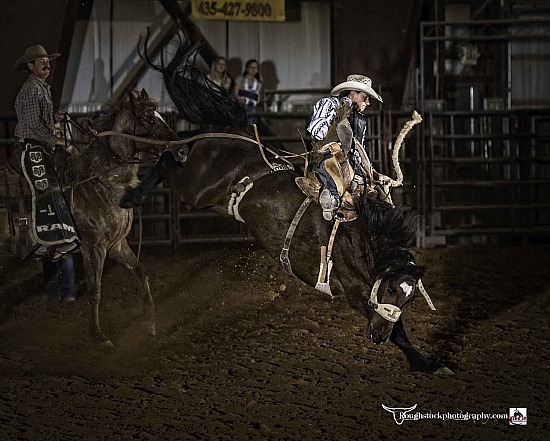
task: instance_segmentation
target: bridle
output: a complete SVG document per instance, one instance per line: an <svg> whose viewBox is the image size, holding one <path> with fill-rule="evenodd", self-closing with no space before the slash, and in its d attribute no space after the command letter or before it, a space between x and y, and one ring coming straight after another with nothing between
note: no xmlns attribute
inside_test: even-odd
<svg viewBox="0 0 550 441"><path fill-rule="evenodd" d="M378 290L383 279L378 277L371 291L371 294L368 303L373 309L376 312L386 320L392 322L396 322L399 318L402 312L400 308L394 305L390 304L382 303L378 303L377 296Z"/></svg>
<svg viewBox="0 0 550 441"><path fill-rule="evenodd" d="M96 175L75 183L71 185L74 187L108 174L126 165L141 165L151 163L161 155L169 146L169 141L165 141L159 140L157 135L143 123L143 118L137 115L135 104L131 101L131 110L133 118L133 134L129 134L115 131L108 131L98 132L90 126L86 130L71 118L67 120L84 133L90 133L94 138L98 138L113 135L125 138L134 142L134 151L140 152L136 145L138 141L147 144L162 145L166 148L162 151L157 151L147 150L154 158L146 160L138 159L134 160L124 158L112 148L111 144L108 141L107 146L111 152L112 158L119 164L105 171L102 175ZM136 130L138 123L152 139L136 135Z"/></svg>
<svg viewBox="0 0 550 441"><path fill-rule="evenodd" d="M143 122L144 118L138 115L136 111L136 106L135 106L133 101L131 101L131 107L132 113L134 117L134 136L136 132L136 121L153 139L158 140L158 136L147 127L145 125ZM152 106L148 106L153 108L154 115L156 113L156 107ZM158 119L160 117L160 113L159 115L155 115Z"/></svg>
<svg viewBox="0 0 550 441"><path fill-rule="evenodd" d="M400 308L392 304L380 303L378 301L377 296L379 288L383 280L383 277L378 277L372 289L368 303L373 309L377 313L386 320L392 322L396 322L399 318L402 312ZM431 310L437 310L423 285L421 279L418 279L415 285L423 295Z"/></svg>

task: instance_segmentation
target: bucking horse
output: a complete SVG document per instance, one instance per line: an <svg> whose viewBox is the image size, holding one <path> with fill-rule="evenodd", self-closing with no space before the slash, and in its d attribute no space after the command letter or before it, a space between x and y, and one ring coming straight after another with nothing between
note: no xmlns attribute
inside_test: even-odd
<svg viewBox="0 0 550 441"><path fill-rule="evenodd" d="M170 188L186 202L197 209L208 209L244 222L259 244L290 273L305 283L333 297L344 296L352 308L360 312L368 320L368 336L374 343L381 344L389 340L400 348L406 356L412 370L449 375L450 370L437 362L428 360L413 347L406 335L402 313L420 291L433 308L432 302L423 287L421 279L426 269L416 264L414 256L408 248L414 241L418 226L418 218L400 208L373 198L365 192L357 203L358 219L340 224L328 222L322 217L322 209L311 196L307 196L296 184L297 173L278 151L263 145L259 137L239 129L231 128L218 132L201 134L187 140L191 144L188 158L182 167L175 167L175 160L161 161L134 191L127 193L121 201L124 206L139 204L144 200L149 189L168 176ZM188 77L178 79L177 75L168 75L171 81L188 81ZM201 94L204 100L208 101L207 91ZM186 108L178 107L180 114L185 114ZM168 88L174 90L174 84L167 84Z"/></svg>

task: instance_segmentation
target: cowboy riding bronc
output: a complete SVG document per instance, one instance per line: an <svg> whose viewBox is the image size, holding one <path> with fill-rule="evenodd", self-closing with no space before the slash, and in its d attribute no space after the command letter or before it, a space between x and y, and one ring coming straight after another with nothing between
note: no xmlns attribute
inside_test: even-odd
<svg viewBox="0 0 550 441"><path fill-rule="evenodd" d="M329 97L322 98L315 104L310 124L307 129L312 134L315 170L308 178L298 178L297 182L306 194L316 193L323 188L318 197L325 219L329 221L336 217L342 221L350 221L356 219L355 202L366 186L369 192L375 189L371 182L364 182L372 172L372 167L363 147L366 130L366 121L363 113L369 104L369 96L381 102L381 96L373 90L371 79L364 75L348 75L347 80L333 88Z"/></svg>
<svg viewBox="0 0 550 441"><path fill-rule="evenodd" d="M26 218L20 219L20 238L26 228L33 246L30 255L40 258L50 258L55 261L79 246L79 239L72 217L59 185L53 159L53 153L58 142L55 132L55 122L67 117L64 111L55 112L49 85L46 81L51 69L50 60L57 58L59 53L49 54L40 44L27 48L24 54L16 60L14 67L16 71L28 71L28 77L18 93L15 103L15 108L18 122L14 132L17 142L15 146L16 158L20 160L22 171L30 188L32 199L32 208L29 220Z"/></svg>

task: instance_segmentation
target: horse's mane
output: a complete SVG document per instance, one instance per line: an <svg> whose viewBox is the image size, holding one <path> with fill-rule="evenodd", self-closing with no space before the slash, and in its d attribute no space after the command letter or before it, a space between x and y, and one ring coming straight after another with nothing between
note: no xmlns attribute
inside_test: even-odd
<svg viewBox="0 0 550 441"><path fill-rule="evenodd" d="M146 38L143 52L138 48L139 54L148 64L152 68L162 73L165 85L170 97L176 106L181 117L194 124L211 125L217 130L228 126L245 128L247 124L247 118L244 108L238 100L233 90L227 90L212 81L196 67L195 62L200 44L188 40L180 44L173 58L166 64L154 64L147 55L147 44L148 38Z"/></svg>
<svg viewBox="0 0 550 441"><path fill-rule="evenodd" d="M99 114L94 116L91 121L91 125L93 129L99 131L97 132L111 130L114 124L117 114L123 109L124 105L124 100L121 96L120 98L111 102L106 103Z"/></svg>
<svg viewBox="0 0 550 441"><path fill-rule="evenodd" d="M129 93L122 94L121 96L114 100L106 102L102 107L101 112L93 117L91 123L93 128L98 131L104 131L113 129L114 122L117 116L125 107L130 105L129 94L134 94L135 98L134 104L135 104L141 107L150 107L155 108L157 105L156 101L152 98L142 99L137 91L130 90Z"/></svg>
<svg viewBox="0 0 550 441"><path fill-rule="evenodd" d="M377 238L372 245L377 248L373 251L376 256L375 260L375 273L379 274L383 272L387 275L410 275L414 277L425 272L425 268L415 265L415 258L407 248L414 244L420 220L419 216L413 213L407 212L401 207L395 207L371 197L365 192L357 203L359 216L366 222L370 234Z"/></svg>
<svg viewBox="0 0 550 441"><path fill-rule="evenodd" d="M406 247L412 245L414 242L419 223L419 218L415 215L407 212L401 207L395 207L389 204L373 198L364 192L362 197L357 202L358 208L358 212L362 219L366 221L371 233L377 235L383 235L388 239L388 244L392 247Z"/></svg>

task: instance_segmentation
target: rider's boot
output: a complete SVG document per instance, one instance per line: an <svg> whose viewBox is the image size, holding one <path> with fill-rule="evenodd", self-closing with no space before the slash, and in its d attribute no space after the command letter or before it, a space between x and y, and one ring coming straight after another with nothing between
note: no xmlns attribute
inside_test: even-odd
<svg viewBox="0 0 550 441"><path fill-rule="evenodd" d="M319 203L323 210L323 216L325 220L330 221L333 219L339 206L339 199L332 195L329 189L325 188L320 194L319 199Z"/></svg>

